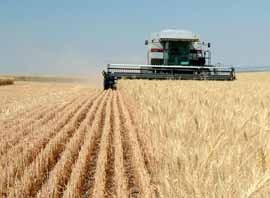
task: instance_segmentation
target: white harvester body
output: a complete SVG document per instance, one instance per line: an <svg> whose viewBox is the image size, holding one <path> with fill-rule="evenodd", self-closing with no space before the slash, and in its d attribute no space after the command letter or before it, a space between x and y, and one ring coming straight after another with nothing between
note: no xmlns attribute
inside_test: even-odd
<svg viewBox="0 0 270 198"><path fill-rule="evenodd" d="M177 30L170 29L155 33L152 33L149 39L145 41L147 48L147 65L133 64L107 64L107 71L103 71L104 81L104 89L112 88L116 88L116 81L123 78L128 79L157 79L161 80L165 79L180 80L235 80L235 70L231 67L217 67L211 64L211 58L210 43L201 42L199 36L187 30Z"/></svg>
<svg viewBox="0 0 270 198"><path fill-rule="evenodd" d="M176 50L181 51L186 51L187 55L186 60L190 59L197 60L201 57L206 57L207 64L210 65L211 63L211 53L209 49L210 45L200 41L200 37L192 32L185 30L181 30L167 29L169 30L164 30L160 32L152 33L149 39L144 43L148 46L147 51L147 64L150 65L189 65L190 63L186 61L182 61L182 63L178 61L181 57L181 55L179 52L174 58L174 62L168 61L170 55L169 53L170 49L170 45L177 43ZM190 54L190 50L194 50L194 53ZM179 49L181 47L187 49ZM195 66L194 64L191 65Z"/></svg>

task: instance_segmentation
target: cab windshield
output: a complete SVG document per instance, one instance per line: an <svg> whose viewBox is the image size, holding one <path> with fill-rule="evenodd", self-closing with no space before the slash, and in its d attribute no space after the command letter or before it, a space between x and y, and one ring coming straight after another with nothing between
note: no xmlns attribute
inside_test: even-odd
<svg viewBox="0 0 270 198"><path fill-rule="evenodd" d="M189 65L189 59L191 46L191 42L183 41L169 41L163 44L165 45L164 56L165 60L164 60L166 65Z"/></svg>

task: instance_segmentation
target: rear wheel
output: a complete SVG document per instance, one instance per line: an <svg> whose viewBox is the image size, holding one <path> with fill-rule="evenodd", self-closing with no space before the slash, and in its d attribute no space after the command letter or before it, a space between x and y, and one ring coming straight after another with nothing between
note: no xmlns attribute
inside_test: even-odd
<svg viewBox="0 0 270 198"><path fill-rule="evenodd" d="M113 76L107 76L105 77L104 78L104 90L111 89L116 89L116 81Z"/></svg>

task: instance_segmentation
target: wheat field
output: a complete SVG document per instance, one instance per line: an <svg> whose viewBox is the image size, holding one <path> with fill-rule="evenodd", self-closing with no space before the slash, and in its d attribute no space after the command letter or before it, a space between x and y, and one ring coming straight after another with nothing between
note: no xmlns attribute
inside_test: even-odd
<svg viewBox="0 0 270 198"><path fill-rule="evenodd" d="M19 83L14 86L0 87L0 96L4 98L0 103L1 109L0 118L0 197L111 197L152 197L153 192L149 174L147 170L144 158L144 150L138 138L136 126L132 119L131 108L121 92L109 90L105 91L84 85L44 83Z"/></svg>
<svg viewBox="0 0 270 198"><path fill-rule="evenodd" d="M149 156L153 156L154 161L152 169L153 182L160 193L164 197L270 197L270 73L251 73L247 74L238 74L238 80L233 82L187 81L132 81L124 80L119 83L120 90L127 95L133 101L139 130L144 131L142 139L149 144Z"/></svg>
<svg viewBox="0 0 270 198"><path fill-rule="evenodd" d="M141 197L270 197L270 73L238 74L238 80L233 82L121 80L118 85L118 90L102 90L87 84L73 83L60 83L18 82L12 86L0 86L0 197Z"/></svg>

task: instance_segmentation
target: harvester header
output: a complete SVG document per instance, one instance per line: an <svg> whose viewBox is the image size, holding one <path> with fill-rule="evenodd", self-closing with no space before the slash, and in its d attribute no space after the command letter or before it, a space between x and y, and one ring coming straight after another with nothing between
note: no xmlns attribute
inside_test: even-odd
<svg viewBox="0 0 270 198"><path fill-rule="evenodd" d="M107 71L103 71L104 81L104 89L116 88L117 79L155 79L162 80L166 79L179 80L236 80L234 67L218 67L211 64L211 52L210 50L211 44L209 43L200 42L199 36L189 31L183 30L164 30L160 32L151 34L150 39L145 41L145 45L148 45L147 56L147 65L133 64L107 64Z"/></svg>

